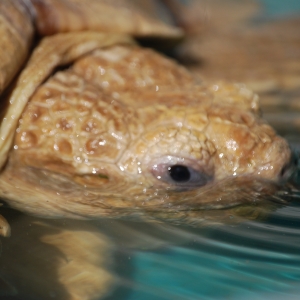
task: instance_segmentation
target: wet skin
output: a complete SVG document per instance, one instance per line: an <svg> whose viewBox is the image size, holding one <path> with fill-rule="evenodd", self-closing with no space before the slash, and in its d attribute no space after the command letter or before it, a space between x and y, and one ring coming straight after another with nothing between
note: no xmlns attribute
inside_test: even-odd
<svg viewBox="0 0 300 300"><path fill-rule="evenodd" d="M15 208L40 216L82 218L136 216L144 215L154 217L164 214L164 218L183 218L197 213L190 212L206 209L218 209L256 202L275 192L281 182L283 173L291 158L289 146L260 116L257 96L241 84L231 84L222 82L210 83L199 82L183 67L153 51L135 46L115 46L93 52L79 59L71 66L54 74L38 87L26 107L20 120L8 161L0 176L1 197L5 199Z"/></svg>

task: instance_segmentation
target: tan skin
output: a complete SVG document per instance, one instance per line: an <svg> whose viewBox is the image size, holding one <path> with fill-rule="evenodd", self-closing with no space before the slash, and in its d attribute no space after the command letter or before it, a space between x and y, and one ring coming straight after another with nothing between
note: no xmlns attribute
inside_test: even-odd
<svg viewBox="0 0 300 300"><path fill-rule="evenodd" d="M205 84L194 80L190 73L172 61L152 51L134 46L116 46L97 51L80 59L71 67L52 76L35 91L20 119L7 164L0 176L1 195L11 206L40 216L92 218L106 216L121 216L131 214L142 214L163 209L170 211L185 210L189 207L198 208L221 208L235 206L249 201L249 197L239 194L239 190L247 187L251 191L253 182L259 181L261 186L274 186L281 181L280 173L289 162L291 153L285 140L281 138L259 117L257 96L242 85L221 83ZM239 196L234 198L223 189L229 182ZM182 179L172 179L172 172L183 172ZM261 189L261 196L270 192Z"/></svg>

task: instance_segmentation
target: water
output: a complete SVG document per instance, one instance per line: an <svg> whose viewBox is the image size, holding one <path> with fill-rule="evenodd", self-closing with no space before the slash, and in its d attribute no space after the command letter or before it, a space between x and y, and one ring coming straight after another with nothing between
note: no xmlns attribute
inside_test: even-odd
<svg viewBox="0 0 300 300"><path fill-rule="evenodd" d="M287 0L283 2L284 1L268 0L264 0L260 2L264 3L263 4L264 11L263 11L265 16L280 17L290 15L300 10L300 2L297 0Z"/></svg>
<svg viewBox="0 0 300 300"><path fill-rule="evenodd" d="M9 240L2 240L0 269L0 273L8 273L20 289L36 291L45 281L45 289L49 289L48 294L54 296L46 298L36 297L24 298L24 293L20 298L1 296L1 280L0 284L0 299L11 300L62 299L55 296L64 294L57 287L57 271L55 267L58 258L63 258L64 254L40 242L42 236L53 237L60 232L56 228L84 233L84 239L95 248L94 235L89 240L85 231L94 232L97 228L97 234L104 233L110 240L104 240L107 246L100 245L98 258L106 261L108 269L118 280L114 288L106 300L150 300L154 299L158 300L247 299L295 299L299 292L300 272L300 198L296 198L289 205L280 207L266 219L245 222L235 225L222 225L197 228L164 224L149 224L136 222L105 220L92 222L68 220L42 220L17 213L9 218L14 234ZM91 257L96 266L95 253L87 243L80 244L80 238L69 245L86 258ZM106 246L114 254L113 258L104 251ZM89 266L85 264L78 271L86 270ZM7 217L8 212L2 209L2 213ZM72 257L68 256L68 263L72 262ZM74 262L81 264L76 256ZM61 236L57 241L63 243ZM113 247L109 246L112 241Z"/></svg>
<svg viewBox="0 0 300 300"><path fill-rule="evenodd" d="M142 299L146 300L155 299L159 300L178 299L188 300L205 299L274 299L274 295L280 299L293 299L293 295L297 295L297 290L300 280L300 204L298 200L293 203L275 212L265 221L254 221L232 226L226 225L212 228L196 229L178 227L178 237L185 235L184 245L168 247L152 251L139 251L135 253L125 252L119 262L119 273L122 279L119 293L114 295L109 299L122 299L131 300ZM123 298L119 298L120 295L128 295Z"/></svg>

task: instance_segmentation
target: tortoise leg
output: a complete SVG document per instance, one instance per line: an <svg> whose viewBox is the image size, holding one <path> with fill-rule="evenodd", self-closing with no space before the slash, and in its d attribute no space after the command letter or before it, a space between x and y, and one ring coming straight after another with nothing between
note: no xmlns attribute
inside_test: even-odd
<svg viewBox="0 0 300 300"><path fill-rule="evenodd" d="M94 299L104 295L108 292L113 280L112 276L106 268L107 261L110 257L110 248L107 243L107 239L99 233L83 230L76 231L66 230L62 230L54 235L49 235L43 236L41 240L45 243L54 247L63 253L64 257L59 260L59 264L57 268L58 281L63 285L72 300Z"/></svg>
<svg viewBox="0 0 300 300"><path fill-rule="evenodd" d="M99 299L110 291L114 282L114 278L109 269L112 259L112 246L107 237L100 233L98 229L85 221L65 220L43 220L21 214L12 210L4 209L4 214L11 224L12 230L12 236L7 239L2 239L2 249L0 257L0 286L5 285L5 296L15 294L18 299L24 299L25 295L31 299L42 299L79 300Z"/></svg>

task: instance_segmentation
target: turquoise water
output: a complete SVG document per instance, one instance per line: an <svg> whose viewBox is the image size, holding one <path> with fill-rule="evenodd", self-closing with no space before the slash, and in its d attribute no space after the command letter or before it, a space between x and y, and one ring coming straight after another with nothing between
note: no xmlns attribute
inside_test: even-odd
<svg viewBox="0 0 300 300"><path fill-rule="evenodd" d="M298 0L287 0L283 1L273 0L264 0L262 1L264 9L264 14L267 16L275 16L277 17L281 16L290 15L300 10L300 1Z"/></svg>

